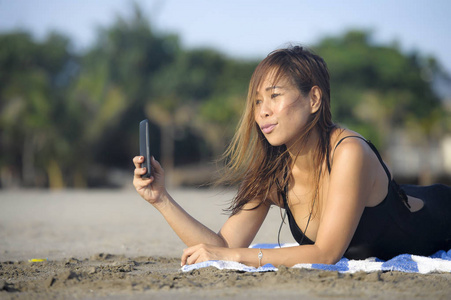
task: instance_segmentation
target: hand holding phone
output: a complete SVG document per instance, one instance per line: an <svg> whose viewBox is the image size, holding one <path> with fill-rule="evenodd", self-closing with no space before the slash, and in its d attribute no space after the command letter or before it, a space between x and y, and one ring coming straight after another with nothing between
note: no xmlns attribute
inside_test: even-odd
<svg viewBox="0 0 451 300"><path fill-rule="evenodd" d="M146 119L142 121L141 121L139 126L140 152L140 156L144 156L144 161L141 165L142 168L146 166L146 174L142 175L141 177L145 178L149 178L151 175L151 168L150 157L151 159L150 150L150 142L149 123L147 119Z"/></svg>

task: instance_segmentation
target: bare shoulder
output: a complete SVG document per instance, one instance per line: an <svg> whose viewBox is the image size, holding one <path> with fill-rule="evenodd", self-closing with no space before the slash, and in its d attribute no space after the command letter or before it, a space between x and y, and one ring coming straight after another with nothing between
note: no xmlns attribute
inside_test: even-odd
<svg viewBox="0 0 451 300"><path fill-rule="evenodd" d="M363 166L363 165L370 166L372 161L374 157L373 152L364 138L359 134L355 132L350 130L345 129L343 130L336 130L331 137L331 158L330 156L331 165L340 161L340 165L346 165L350 167L355 164Z"/></svg>
<svg viewBox="0 0 451 300"><path fill-rule="evenodd" d="M384 199L387 192L389 178L376 154L364 138L357 133L349 130L339 130L341 131L331 137L331 184L333 181L335 190L343 188L346 184L351 183L356 187L363 188L368 193L364 202L366 206L374 206L380 203ZM347 189L347 194L351 191Z"/></svg>
<svg viewBox="0 0 451 300"><path fill-rule="evenodd" d="M268 198L269 201L262 201L261 199L257 198L250 200L245 204L243 205L243 209L241 210L255 210L259 208L264 208L262 207L268 208L273 204L272 201L272 199Z"/></svg>

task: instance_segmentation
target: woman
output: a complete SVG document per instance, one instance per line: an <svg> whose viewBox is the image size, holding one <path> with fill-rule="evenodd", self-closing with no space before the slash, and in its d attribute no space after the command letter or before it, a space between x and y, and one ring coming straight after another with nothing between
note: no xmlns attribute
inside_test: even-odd
<svg viewBox="0 0 451 300"><path fill-rule="evenodd" d="M150 179L140 178L146 171L140 167L144 157L134 157L135 171L134 184L139 194L161 212L171 227L188 247L183 253L181 260L182 265L211 260L227 260L240 262L254 267L266 264L292 266L299 263L313 263L334 264L344 256L354 259L374 256L385 260L402 253L429 255L440 249L450 249L451 229L451 192L449 187L438 185L427 187L404 186L401 190L392 179L390 173L373 145L355 132L340 128L331 121L329 74L324 60L299 46L275 51L258 65L251 79L246 107L235 136L225 155L228 160L228 171L223 180L229 183L240 183L238 192L230 207L231 215L218 233L211 231L189 215L174 201L165 189L164 172L159 163L152 158L153 175ZM291 231L300 246L276 249L252 249L248 248L265 218L272 204L286 209Z"/></svg>

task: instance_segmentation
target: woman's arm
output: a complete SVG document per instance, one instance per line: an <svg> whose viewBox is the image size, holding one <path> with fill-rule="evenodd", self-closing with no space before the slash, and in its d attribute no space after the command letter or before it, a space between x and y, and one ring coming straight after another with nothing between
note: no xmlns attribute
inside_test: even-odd
<svg viewBox="0 0 451 300"><path fill-rule="evenodd" d="M144 158L142 156L138 156L133 159L135 166L134 178L133 183L137 191L144 199L155 207L163 216L174 231L187 246L192 246L201 243L206 243L218 246L225 246L225 242L223 238L199 222L190 215L181 207L173 199L166 190L164 178L164 171L159 163L153 157L151 158L152 174L151 178L142 178L141 175L146 173L145 168L140 168Z"/></svg>
<svg viewBox="0 0 451 300"><path fill-rule="evenodd" d="M372 190L374 179L374 173L372 169L377 162L370 148L362 141L355 139L348 139L342 143L335 153L332 171L330 175L328 193L323 203L323 207L315 244L278 249L262 249L262 256L261 265L270 263L276 266L280 265L291 266L300 263L319 263L332 264L337 262L344 254L354 234L368 198ZM214 259L226 259L236 261L253 266L259 266L258 249L241 248L237 249L226 249L211 247L207 245L197 245L185 250L182 259L182 264L191 263Z"/></svg>
<svg viewBox="0 0 451 300"><path fill-rule="evenodd" d="M330 175L328 192L323 211L319 227L315 244L320 248L322 252L327 253L327 258L330 262L335 263L343 256L353 237L358 225L366 205L374 198L380 198L381 201L386 195L388 187L388 179L378 159L373 151L365 141L355 138L350 138L343 141L334 153L332 169ZM380 224L374 224L375 227Z"/></svg>
<svg viewBox="0 0 451 300"><path fill-rule="evenodd" d="M135 166L135 173L133 183L139 194L159 211L174 231L179 237L188 247L200 244L206 244L219 247L247 247L254 238L264 219L269 209L269 205L264 204L255 209L249 209L257 207L258 203L254 201L245 205L243 211L229 218L224 225L219 233L215 233L188 214L169 194L166 190L164 180L164 171L158 162L153 157L151 162L153 174L149 179L141 178L141 174L145 174L146 170L140 166L144 157L138 156L133 159Z"/></svg>

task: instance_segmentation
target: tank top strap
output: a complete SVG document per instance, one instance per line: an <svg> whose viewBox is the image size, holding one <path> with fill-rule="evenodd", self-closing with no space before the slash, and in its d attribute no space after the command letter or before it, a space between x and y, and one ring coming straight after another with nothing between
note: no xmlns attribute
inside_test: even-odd
<svg viewBox="0 0 451 300"><path fill-rule="evenodd" d="M388 168L385 164L380 154L377 149L371 142L372 141L367 140L364 138L360 136L346 136L339 140L339 141L336 145L332 153L332 158L334 154L336 149L341 143L344 140L348 138L358 138L366 142L373 151L374 152L385 171L386 175L387 174L389 181L392 180L391 174ZM330 173L331 172L330 163L328 163L329 172ZM328 162L329 162L329 157L327 157Z"/></svg>

